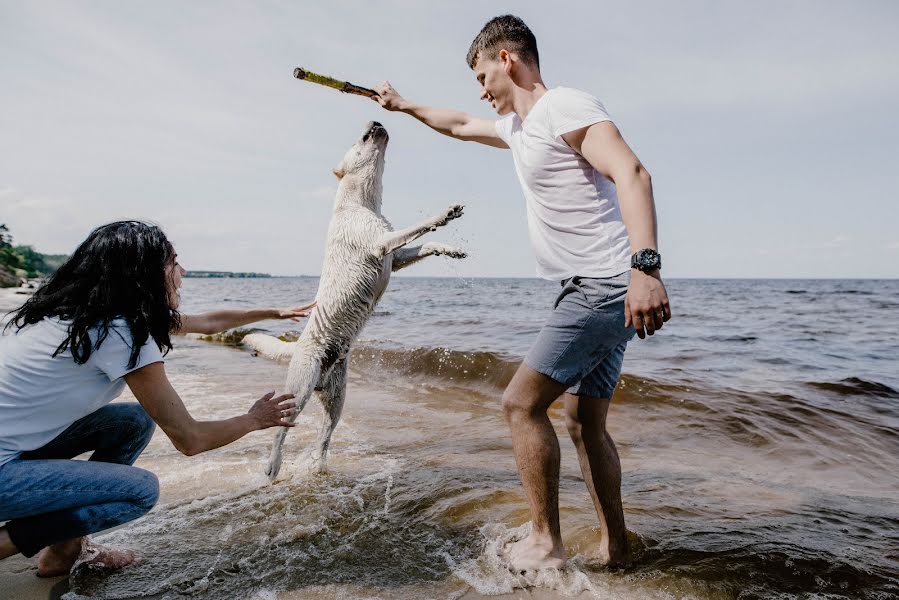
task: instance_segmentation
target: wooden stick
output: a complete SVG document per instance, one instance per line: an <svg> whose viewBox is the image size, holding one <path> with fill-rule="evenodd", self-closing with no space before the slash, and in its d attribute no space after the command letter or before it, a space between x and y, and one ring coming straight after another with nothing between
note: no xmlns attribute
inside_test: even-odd
<svg viewBox="0 0 899 600"><path fill-rule="evenodd" d="M293 72L295 78L308 81L336 89L344 93L356 94L368 97L374 97L378 95L374 90L355 85L351 83L337 80L328 76L318 74L298 67Z"/></svg>

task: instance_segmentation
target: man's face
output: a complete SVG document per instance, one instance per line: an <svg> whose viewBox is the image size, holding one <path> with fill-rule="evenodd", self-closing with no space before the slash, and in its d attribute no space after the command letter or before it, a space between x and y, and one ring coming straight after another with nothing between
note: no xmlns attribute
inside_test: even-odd
<svg viewBox="0 0 899 600"><path fill-rule="evenodd" d="M473 70L481 89L480 99L487 101L499 115L506 115L512 111L512 95L513 83L509 73L511 61L507 51L501 50L497 59L479 58L475 64Z"/></svg>

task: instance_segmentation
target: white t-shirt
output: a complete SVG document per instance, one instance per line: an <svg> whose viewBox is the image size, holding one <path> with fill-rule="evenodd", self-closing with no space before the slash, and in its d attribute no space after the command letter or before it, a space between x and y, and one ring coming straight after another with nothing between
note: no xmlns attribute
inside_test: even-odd
<svg viewBox="0 0 899 600"><path fill-rule="evenodd" d="M119 396L125 385L123 375L149 364L163 360L161 352L151 336L142 347L136 365L132 368L127 368L133 343L130 330L123 319L112 321L107 336L98 349L94 348L86 364L76 364L69 349L54 357L53 353L65 338L70 322L46 318L11 335L0 336L0 465L12 460L22 452L39 448L52 440L77 420L92 413ZM91 330L90 337L96 342L97 330Z"/></svg>
<svg viewBox="0 0 899 600"><path fill-rule="evenodd" d="M545 279L560 280L574 276L593 277L610 277L630 269L630 245L621 215L615 186L610 180L598 172L562 139L563 134L600 122L611 120L601 103L593 95L571 88L559 87L548 90L536 103L523 122L515 112L495 122L496 133L511 148L517 173L525 196L530 239L536 255L537 275Z"/></svg>

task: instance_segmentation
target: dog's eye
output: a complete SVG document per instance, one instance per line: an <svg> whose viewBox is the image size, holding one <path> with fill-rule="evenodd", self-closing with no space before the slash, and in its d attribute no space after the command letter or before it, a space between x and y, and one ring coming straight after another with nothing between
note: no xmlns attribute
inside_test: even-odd
<svg viewBox="0 0 899 600"><path fill-rule="evenodd" d="M369 134L365 134L363 137L363 142L366 142L368 139L369 138Z"/></svg>

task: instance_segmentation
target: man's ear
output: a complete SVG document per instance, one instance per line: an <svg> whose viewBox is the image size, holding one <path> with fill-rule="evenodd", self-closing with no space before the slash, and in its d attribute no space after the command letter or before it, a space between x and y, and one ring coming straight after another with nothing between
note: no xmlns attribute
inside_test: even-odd
<svg viewBox="0 0 899 600"><path fill-rule="evenodd" d="M504 48L499 51L498 55L498 59L502 64L505 72L508 74L511 72L512 66L512 53Z"/></svg>
<svg viewBox="0 0 899 600"><path fill-rule="evenodd" d="M338 180L343 178L345 174L340 168L336 168L332 171Z"/></svg>

